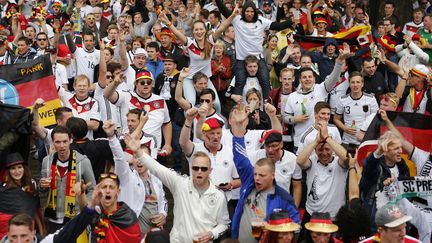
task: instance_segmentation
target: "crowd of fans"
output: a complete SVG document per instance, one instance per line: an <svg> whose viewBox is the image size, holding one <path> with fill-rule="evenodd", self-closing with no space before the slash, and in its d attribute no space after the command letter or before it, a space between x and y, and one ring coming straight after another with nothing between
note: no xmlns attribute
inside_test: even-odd
<svg viewBox="0 0 432 243"><path fill-rule="evenodd" d="M415 201L404 199L397 204L388 203L379 192L392 187L395 177L410 176L409 168L401 155L404 149L415 164L417 175L430 176L430 152L421 150L404 138L388 117L387 111L430 115L432 110L430 82L432 46L432 8L428 0L412 0L412 21L403 23L395 10L398 6L393 1L382 1L382 16L373 24L366 13L373 6L366 0L248 0L242 1L220 0L206 1L184 0L53 0L0 0L0 65L17 65L49 54L56 87L62 106L55 110L55 125L47 128L40 125L38 111L46 102L40 98L34 101L32 156L41 163L34 177L23 154L11 153L2 164L5 172L0 185L0 242L271 242L430 242L432 233L431 198L421 198ZM360 164L355 153L374 117L379 117L389 129L378 140L378 147ZM367 33L347 40L338 38L338 33L351 32L355 27ZM172 228L167 231L168 204L172 204ZM172 202L167 201L167 189L172 196Z"/></svg>

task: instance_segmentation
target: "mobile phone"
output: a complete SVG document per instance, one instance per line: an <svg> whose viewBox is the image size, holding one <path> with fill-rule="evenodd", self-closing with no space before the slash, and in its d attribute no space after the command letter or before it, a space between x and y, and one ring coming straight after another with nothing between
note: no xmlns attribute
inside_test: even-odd
<svg viewBox="0 0 432 243"><path fill-rule="evenodd" d="M226 183L221 183L220 182L219 187L222 187L228 185L227 181Z"/></svg>
<svg viewBox="0 0 432 243"><path fill-rule="evenodd" d="M369 40L364 34L363 36L359 36L357 39L357 40L360 46L361 44L361 46L364 45L369 44Z"/></svg>
<svg viewBox="0 0 432 243"><path fill-rule="evenodd" d="M356 153L356 147L354 146L349 145L347 149L347 153L348 153L350 154L352 158L354 158Z"/></svg>
<svg viewBox="0 0 432 243"><path fill-rule="evenodd" d="M253 100L249 103L250 112L254 111L256 107L256 102L257 101Z"/></svg>

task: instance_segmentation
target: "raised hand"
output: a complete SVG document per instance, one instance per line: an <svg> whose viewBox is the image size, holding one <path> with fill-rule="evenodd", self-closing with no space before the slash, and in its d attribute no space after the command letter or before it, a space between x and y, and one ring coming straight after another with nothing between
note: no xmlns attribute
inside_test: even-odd
<svg viewBox="0 0 432 243"><path fill-rule="evenodd" d="M39 98L34 102L33 106L33 110L38 110L39 108L44 106L45 105L45 101L41 98Z"/></svg>
<svg viewBox="0 0 432 243"><path fill-rule="evenodd" d="M108 120L104 122L102 127L107 136L110 137L114 136L116 127L116 125L112 120Z"/></svg>
<svg viewBox="0 0 432 243"><path fill-rule="evenodd" d="M344 60L354 55L354 53L351 53L350 46L349 47L348 43L344 42L343 45L343 49L341 49L339 54L338 59L340 61Z"/></svg>
<svg viewBox="0 0 432 243"><path fill-rule="evenodd" d="M190 68L183 68L180 73L179 76L178 80L179 79L180 80L184 80L184 78L188 77L190 72Z"/></svg>
<svg viewBox="0 0 432 243"><path fill-rule="evenodd" d="M186 119L190 121L192 121L198 114L198 109L195 107L193 107L189 109L186 112Z"/></svg>
<svg viewBox="0 0 432 243"><path fill-rule="evenodd" d="M276 116L277 110L272 104L268 103L267 102L264 106L265 111L268 115L269 117Z"/></svg>
<svg viewBox="0 0 432 243"><path fill-rule="evenodd" d="M135 153L136 152L139 150L141 145L139 140L134 138L129 134L125 134L124 136L124 140L127 147Z"/></svg>

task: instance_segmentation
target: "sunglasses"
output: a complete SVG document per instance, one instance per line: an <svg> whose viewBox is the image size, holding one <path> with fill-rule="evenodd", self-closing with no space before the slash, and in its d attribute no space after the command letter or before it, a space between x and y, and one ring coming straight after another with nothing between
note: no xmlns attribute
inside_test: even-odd
<svg viewBox="0 0 432 243"><path fill-rule="evenodd" d="M397 105L397 102L388 96L386 95L380 95L379 100L382 101L389 102L389 101L396 105Z"/></svg>
<svg viewBox="0 0 432 243"><path fill-rule="evenodd" d="M86 19L91 20L95 20L97 18L93 17L89 17Z"/></svg>
<svg viewBox="0 0 432 243"><path fill-rule="evenodd" d="M207 103L210 103L211 102L210 99L200 99L200 103L205 103L203 102Z"/></svg>
<svg viewBox="0 0 432 243"><path fill-rule="evenodd" d="M113 79L113 76L111 75L106 75L106 79Z"/></svg>
<svg viewBox="0 0 432 243"><path fill-rule="evenodd" d="M116 184L119 184L119 179L117 175L113 173L102 173L101 175L100 173L99 182L100 182L105 179L109 178L114 180L118 183Z"/></svg>
<svg viewBox="0 0 432 243"><path fill-rule="evenodd" d="M150 80L142 80L144 81L140 81L139 84L142 85L151 85L152 83L152 81Z"/></svg>
<svg viewBox="0 0 432 243"><path fill-rule="evenodd" d="M39 41L46 41L48 39L44 38L40 38L42 39L36 39Z"/></svg>
<svg viewBox="0 0 432 243"><path fill-rule="evenodd" d="M203 172L209 171L207 170L210 168L206 167L194 166L192 166L192 170L194 171L198 171L201 170Z"/></svg>

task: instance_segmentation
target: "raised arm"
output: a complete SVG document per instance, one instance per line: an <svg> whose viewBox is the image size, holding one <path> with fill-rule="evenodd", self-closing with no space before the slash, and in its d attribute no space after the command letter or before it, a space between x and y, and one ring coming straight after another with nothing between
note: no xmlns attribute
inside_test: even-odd
<svg viewBox="0 0 432 243"><path fill-rule="evenodd" d="M306 33L310 35L311 34L313 33L314 27L312 19L312 3L307 3L306 7L307 9L307 26Z"/></svg>
<svg viewBox="0 0 432 243"><path fill-rule="evenodd" d="M339 158L339 164L344 167L346 168L348 167L348 163L347 152L341 144L340 144L332 138L333 137L328 134L328 124L322 121L317 124L317 127L318 125L320 131L320 135L322 139L322 141L328 143L332 149L336 154Z"/></svg>
<svg viewBox="0 0 432 243"><path fill-rule="evenodd" d="M68 46L70 51L72 52L70 53L75 53L75 52L77 48L76 44L75 43L70 35L70 32L66 32L68 33L65 33L65 37L67 42L67 46Z"/></svg>
<svg viewBox="0 0 432 243"><path fill-rule="evenodd" d="M357 152L354 158L351 157L351 154L348 154L349 159L348 160L349 167L348 172L348 199L349 201L355 198L359 198L360 196L359 182L357 173L356 169L357 157Z"/></svg>
<svg viewBox="0 0 432 243"><path fill-rule="evenodd" d="M33 106L33 115L32 128L34 132L35 130L36 135L41 138L44 139L46 138L48 131L43 127L39 125L39 116L38 112L39 108L45 105L44 103L45 103L43 99L39 98L35 101L35 102Z"/></svg>
<svg viewBox="0 0 432 243"><path fill-rule="evenodd" d="M191 108L192 106L192 104L187 101L183 96L183 82L185 78L189 75L189 72L190 68L183 68L180 73L179 76L175 91L175 99L179 105L183 110L187 110Z"/></svg>
<svg viewBox="0 0 432 243"><path fill-rule="evenodd" d="M271 122L271 125L272 129L277 130L282 133L282 126L280 121L277 115L277 110L272 104L268 103L267 103L264 105L265 111L269 117Z"/></svg>
<svg viewBox="0 0 432 243"><path fill-rule="evenodd" d="M300 167L302 169L307 169L311 167L311 160L309 159L316 146L320 143L321 139L320 132L318 132L315 140L314 140L303 149L297 156L296 162Z"/></svg>
<svg viewBox="0 0 432 243"><path fill-rule="evenodd" d="M335 87L336 83L340 78L341 73L343 64L346 59L354 55L354 54L350 52L350 47L345 41L343 44L343 49L341 50L339 55L336 60L333 70L325 79L324 84L325 88L328 93Z"/></svg>
<svg viewBox="0 0 432 243"><path fill-rule="evenodd" d="M380 114L382 119L385 123L389 130L395 133L399 136L402 141L402 145L404 150L406 151L408 155L411 155L415 147L415 146L405 139L403 136L397 129L391 121L387 115L387 112L384 110L380 110L379 113Z"/></svg>
<svg viewBox="0 0 432 243"><path fill-rule="evenodd" d="M105 61L105 56L104 52L105 46L104 41L100 40L99 39L100 55L99 70L98 83L101 88L105 88L106 86L106 81L107 65Z"/></svg>
<svg viewBox="0 0 432 243"><path fill-rule="evenodd" d="M212 34L213 38L214 42L215 41L220 38L221 35L225 30L231 23L235 16L239 14L240 10L239 9L238 4L236 4L235 8L230 16L224 20L217 30Z"/></svg>
<svg viewBox="0 0 432 243"><path fill-rule="evenodd" d="M176 28L173 24L167 17L164 10L159 15L158 20L159 18L159 21L167 26L180 41L181 43L186 44L187 42L187 38L181 31Z"/></svg>
<svg viewBox="0 0 432 243"><path fill-rule="evenodd" d="M187 110L185 115L186 119L184 125L181 130L179 141L181 147L186 156L189 157L191 156L194 148L194 144L193 143L190 139L191 130L193 122L198 113L198 109L194 107L193 107L188 110Z"/></svg>
<svg viewBox="0 0 432 243"><path fill-rule="evenodd" d="M105 97L113 104L118 101L119 95L116 90L119 85L123 82L123 77L124 79L123 73L117 74L119 75L114 76L114 81L105 87L104 92L104 97Z"/></svg>
<svg viewBox="0 0 432 243"><path fill-rule="evenodd" d="M129 64L129 61L127 56L126 41L126 37L124 33L124 31L120 31L118 35L118 41L117 41L119 49L120 62L121 66L121 70L124 71L128 68Z"/></svg>
<svg viewBox="0 0 432 243"><path fill-rule="evenodd" d="M221 14L226 18L228 18L232 13L225 5L223 2L223 0L216 0L216 4Z"/></svg>

